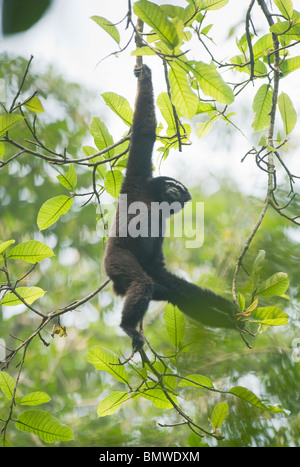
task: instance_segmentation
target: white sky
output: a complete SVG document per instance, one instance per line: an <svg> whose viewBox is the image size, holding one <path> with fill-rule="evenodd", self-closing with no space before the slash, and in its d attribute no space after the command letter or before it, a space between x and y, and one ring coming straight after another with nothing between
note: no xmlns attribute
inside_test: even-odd
<svg viewBox="0 0 300 467"><path fill-rule="evenodd" d="M45 63L55 63L59 72L67 79L78 82L87 88L96 90L99 96L99 115L103 114L103 102L99 94L105 91L113 91L126 97L133 107L136 85L136 81L132 72L136 59L130 55L135 42L117 58L113 56L103 61L97 66L98 62L110 53L117 50L117 44L89 17L96 15L105 17L114 23L118 22L127 14L127 0L56 0L50 11L29 31L6 38L1 38L2 49L29 58L31 54L35 57L33 66L41 66ZM225 177L233 177L247 193L264 193L266 185L266 174L259 171L254 162L249 156L242 165L239 161L255 142L250 127L253 117L251 106L252 101L251 97L257 89L248 86L246 93L237 100L236 110L241 103L248 112L248 117L242 122L238 116L235 121L247 136L248 140L237 132L224 139L224 131L219 133L216 127L210 135L200 140L193 134L191 147L184 147L182 153L172 153L161 168L161 173L178 178L189 187L199 184L209 192L215 190L214 173L220 173ZM218 59L235 55L238 51L234 46L234 39L225 42L229 29L240 24L244 17L249 2L241 0L230 0L228 5L223 9L209 13L207 24L214 23L211 34L216 40L215 54ZM162 68L157 57L144 57L145 62L152 68L155 93L156 96L165 89ZM293 73L282 82L282 89L294 99L296 91L297 108L300 109L299 90L298 92L299 73ZM209 57L198 43L192 50L190 57L209 63ZM300 117L292 135L292 141L295 146L299 143ZM299 158L293 158L291 170L300 173L300 165ZM126 44L129 33L124 34L124 25L119 25L122 39L122 47ZM117 139L119 136L117 122L115 127L112 119L113 131L108 120L110 130ZM174 0L155 0L157 4L174 3ZM240 37L244 32L240 26L235 33ZM187 6L186 0L177 0L178 5ZM204 173L208 183L203 185ZM226 80L234 79L227 73ZM108 109L108 119L112 116ZM247 75L241 74L241 80ZM294 0L295 7L299 0Z"/></svg>

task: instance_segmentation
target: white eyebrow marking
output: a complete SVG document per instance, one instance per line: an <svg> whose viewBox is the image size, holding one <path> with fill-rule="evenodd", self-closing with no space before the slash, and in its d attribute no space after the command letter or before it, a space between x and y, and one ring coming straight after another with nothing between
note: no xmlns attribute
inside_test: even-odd
<svg viewBox="0 0 300 467"><path fill-rule="evenodd" d="M181 184L181 183L170 179L166 179L166 182L170 184L172 184L181 188L184 190L186 190L185 186Z"/></svg>

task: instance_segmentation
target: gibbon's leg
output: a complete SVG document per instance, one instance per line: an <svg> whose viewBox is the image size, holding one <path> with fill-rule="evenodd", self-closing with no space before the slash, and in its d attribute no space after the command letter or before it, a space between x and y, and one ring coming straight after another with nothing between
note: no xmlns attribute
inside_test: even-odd
<svg viewBox="0 0 300 467"><path fill-rule="evenodd" d="M132 339L132 346L134 351L138 351L142 348L144 341L142 334L136 329L138 325L142 320L146 312L153 293L153 280L146 274L144 270L138 262L135 256L128 250L115 247L109 251L109 260L105 265L106 272L112 280L115 292L121 295L126 295L122 313L122 317L120 326Z"/></svg>
<svg viewBox="0 0 300 467"><path fill-rule="evenodd" d="M144 343L143 335L136 329L141 322L147 310L153 294L153 283L150 278L144 275L146 277L140 277L139 279L132 282L127 292L122 314L121 327L132 339L132 346L134 351L140 351Z"/></svg>

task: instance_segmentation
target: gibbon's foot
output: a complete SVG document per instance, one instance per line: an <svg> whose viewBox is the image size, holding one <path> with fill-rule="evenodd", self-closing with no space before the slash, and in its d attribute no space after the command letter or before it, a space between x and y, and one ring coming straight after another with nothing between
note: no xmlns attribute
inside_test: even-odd
<svg viewBox="0 0 300 467"><path fill-rule="evenodd" d="M142 348L144 344L145 340L142 334L137 331L136 330L136 334L132 337L132 346L134 353L139 352Z"/></svg>

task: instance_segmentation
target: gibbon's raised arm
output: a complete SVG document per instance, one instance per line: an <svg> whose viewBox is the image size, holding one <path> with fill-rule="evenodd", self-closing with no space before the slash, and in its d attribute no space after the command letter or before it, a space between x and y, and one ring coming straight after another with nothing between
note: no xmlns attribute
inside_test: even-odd
<svg viewBox="0 0 300 467"><path fill-rule="evenodd" d="M141 323L151 300L158 300L167 301L178 306L181 311L197 321L211 327L236 328L235 321L235 315L238 311L233 303L209 290L203 289L178 277L167 270L165 266L163 251L164 230L165 218L160 214L153 216L152 208L153 204L166 203L170 208L170 215L183 208L185 203L191 199L191 195L184 185L170 177L152 177L152 152L156 136L156 125L151 72L145 64L135 72L138 77L138 87L131 133L131 139L126 173L120 193L127 195L128 205L133 206L135 202L143 202L146 209L145 215L136 225L144 220L148 222L145 236L134 231L134 235L129 227L133 218L125 214L125 230L128 235L122 235L118 226L122 208L119 202L115 220L116 230L114 235L110 236L107 242L104 261L105 271L112 281L115 293L125 297L122 314L121 327L132 339L132 344L134 351L140 350L144 342L143 334L137 329ZM173 209L174 201L179 209ZM152 233L158 231L158 236Z"/></svg>
<svg viewBox="0 0 300 467"><path fill-rule="evenodd" d="M151 71L145 64L143 67L135 70L135 75L138 76L138 86L133 121L131 129L131 137L129 155L126 173L127 180L132 177L144 180L152 176L152 152L156 137L156 122L154 108L154 101L151 75Z"/></svg>

